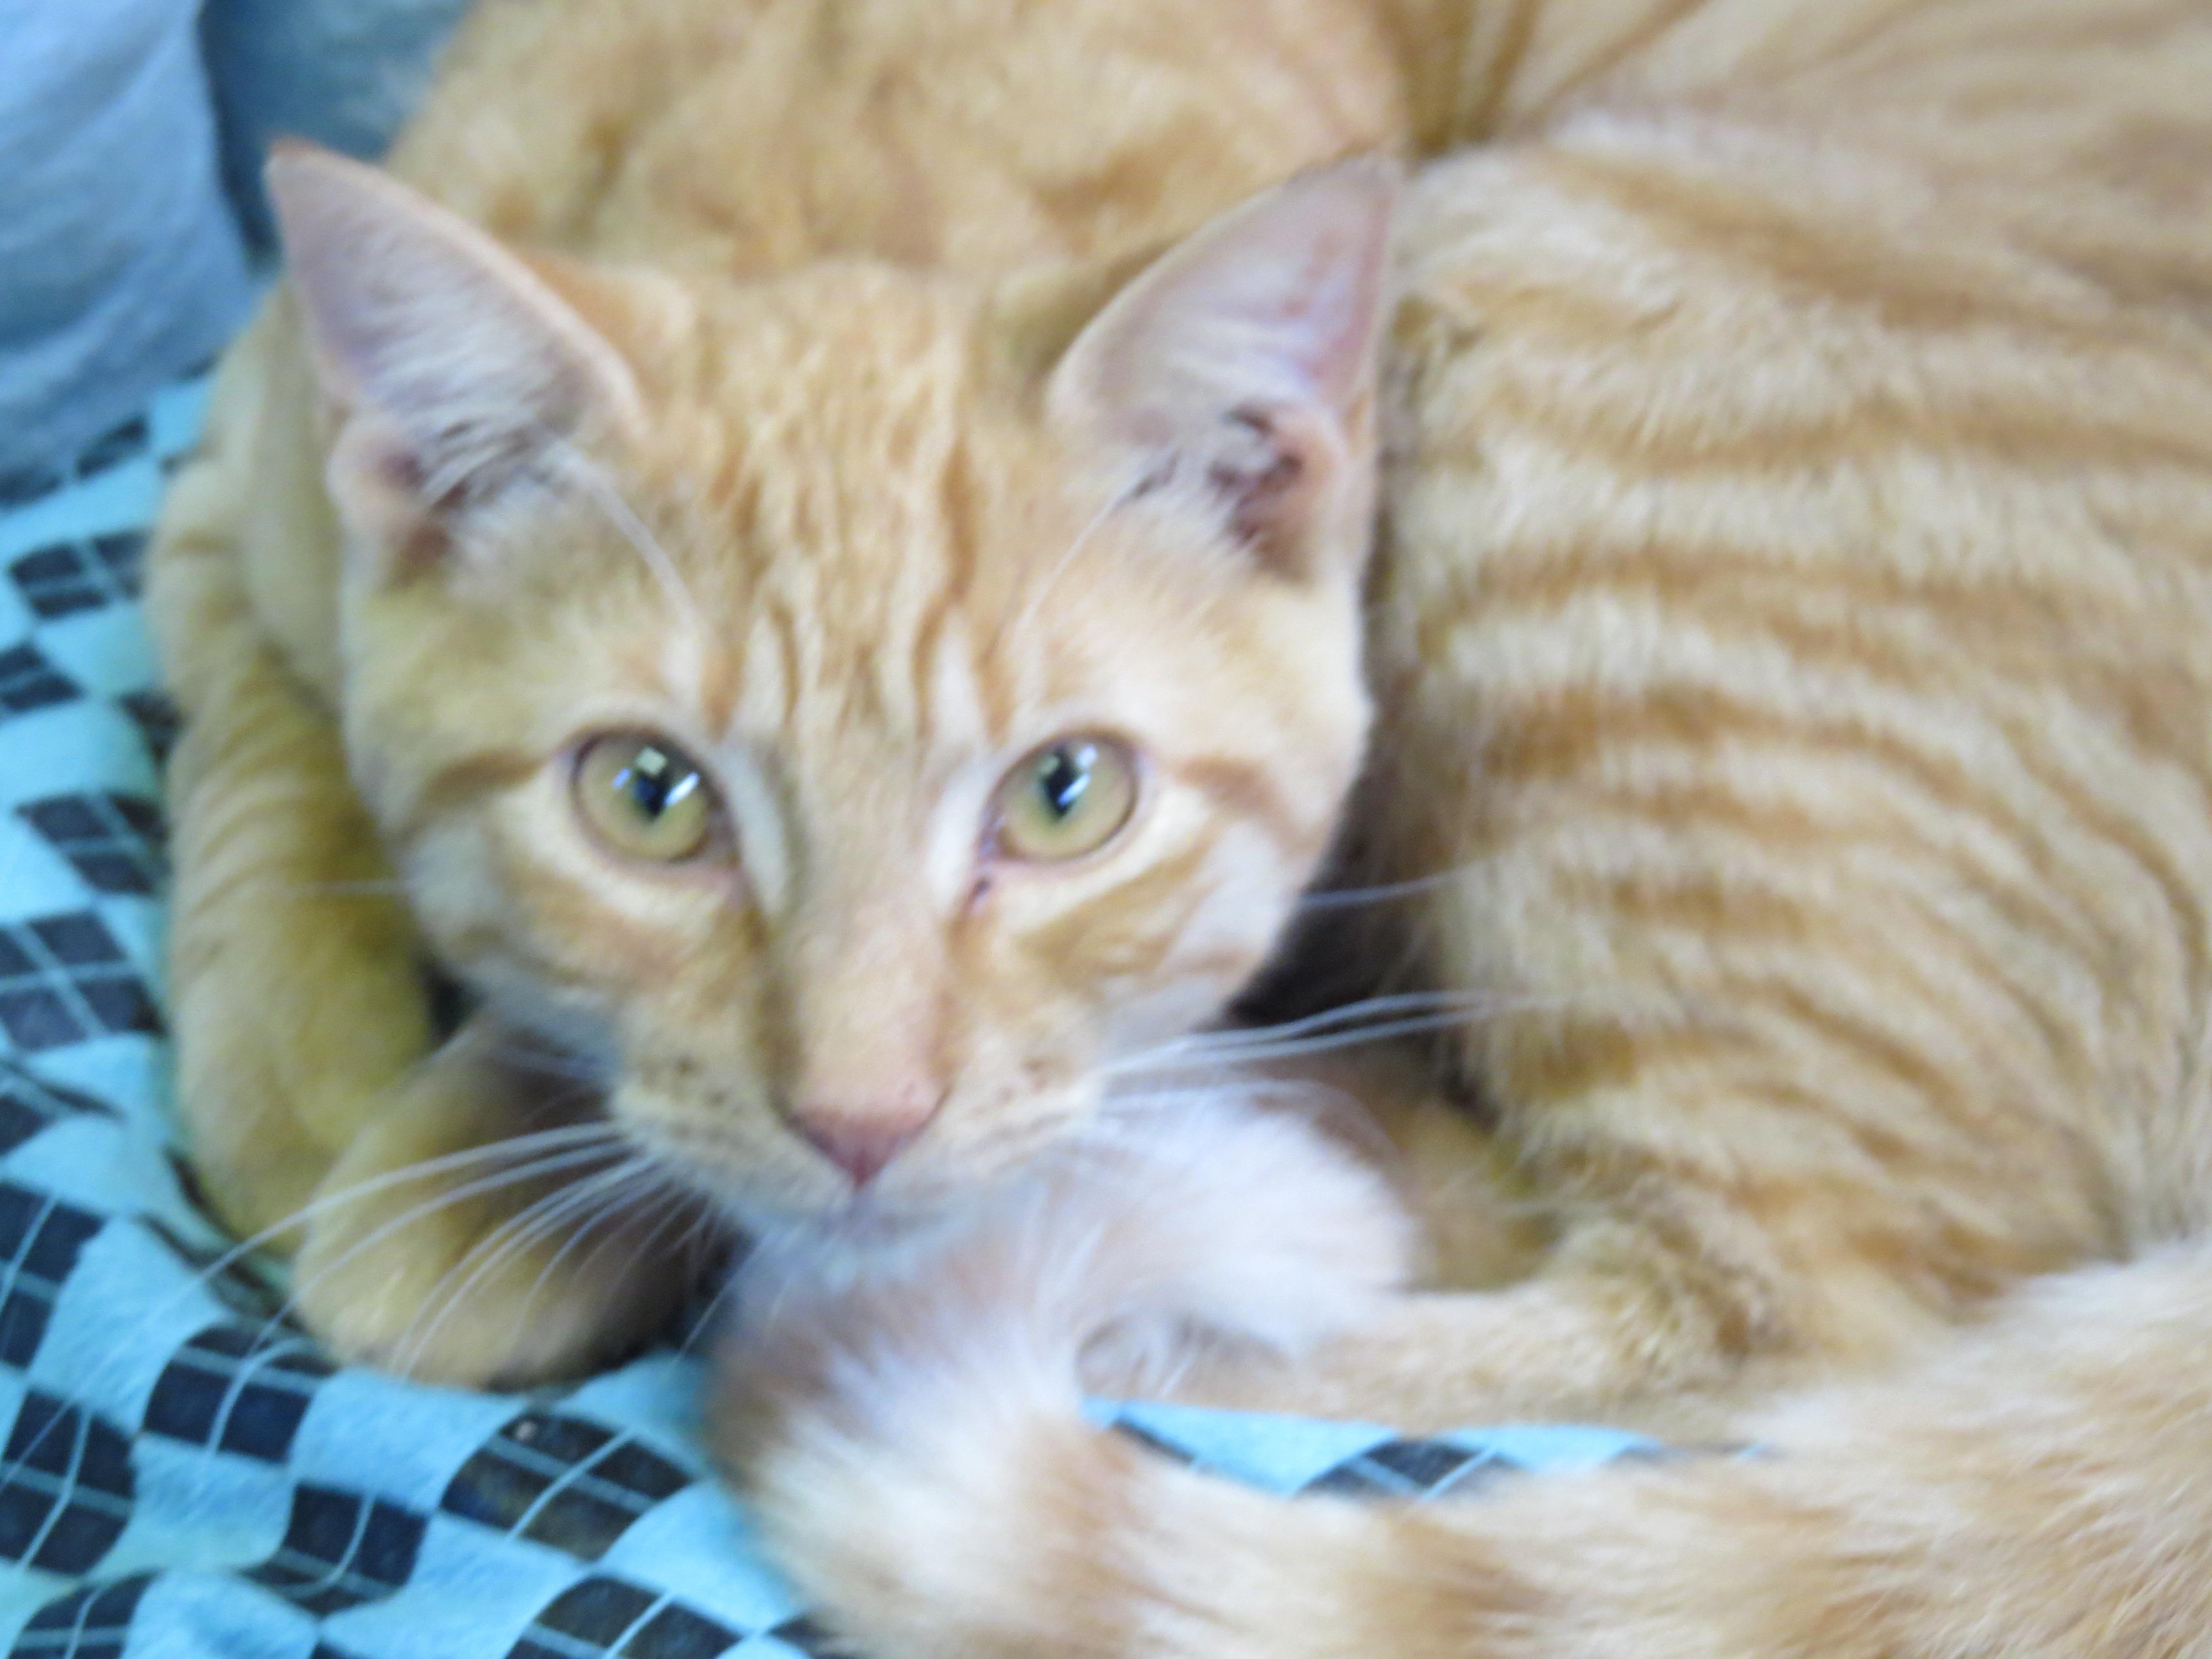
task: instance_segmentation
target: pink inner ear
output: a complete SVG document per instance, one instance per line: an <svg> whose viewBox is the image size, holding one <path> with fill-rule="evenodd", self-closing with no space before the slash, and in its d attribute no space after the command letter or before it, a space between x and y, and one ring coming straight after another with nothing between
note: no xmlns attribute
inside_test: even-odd
<svg viewBox="0 0 2212 1659"><path fill-rule="evenodd" d="M1390 221L1399 179L1395 165L1369 157L1295 179L1222 216L1163 258L1119 295L1081 335L1055 372L1049 396L1054 416L1097 434L1146 448L1184 442L1240 410L1307 407L1341 425L1370 381L1381 318Z"/></svg>
<svg viewBox="0 0 2212 1659"><path fill-rule="evenodd" d="M426 507L481 494L595 414L623 425L635 422L639 398L634 378L617 352L526 264L482 232L379 171L322 151L289 147L270 163L270 182L290 263L289 276L325 388L340 405L380 421L386 453L382 483L398 483L390 462L411 465Z"/></svg>
<svg viewBox="0 0 2212 1659"><path fill-rule="evenodd" d="M1200 478L1224 507L1231 532L1280 573L1308 574L1316 568L1316 537L1330 528L1364 550L1364 539L1322 521L1322 507L1371 438L1363 417L1378 348L1396 167L1368 158L1296 179L1223 216L1163 258L1121 293L1082 333L1055 370L1047 398L1054 420L1084 441L1135 453L1150 483Z"/></svg>
<svg viewBox="0 0 2212 1659"><path fill-rule="evenodd" d="M1299 405L1270 410L1248 404L1228 413L1224 443L1208 460L1208 485L1230 503L1233 532L1247 544L1261 544L1292 513L1318 458L1311 453L1318 437L1310 421L1299 422Z"/></svg>

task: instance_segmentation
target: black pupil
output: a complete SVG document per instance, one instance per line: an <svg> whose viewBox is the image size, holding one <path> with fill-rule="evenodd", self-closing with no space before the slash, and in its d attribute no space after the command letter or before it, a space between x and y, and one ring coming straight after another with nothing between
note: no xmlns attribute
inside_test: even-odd
<svg viewBox="0 0 2212 1659"><path fill-rule="evenodd" d="M1040 793L1054 817L1065 820L1076 810L1091 780L1092 754L1086 749L1059 748L1050 752L1042 761L1037 775Z"/></svg>
<svg viewBox="0 0 2212 1659"><path fill-rule="evenodd" d="M680 761L657 748L642 748L617 780L617 788L627 793L646 819L656 820L685 795L696 781L697 773Z"/></svg>

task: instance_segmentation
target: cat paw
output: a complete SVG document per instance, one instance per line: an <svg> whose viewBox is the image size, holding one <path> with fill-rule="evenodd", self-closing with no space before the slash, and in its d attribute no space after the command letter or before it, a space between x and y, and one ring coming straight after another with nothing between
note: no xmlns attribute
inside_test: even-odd
<svg viewBox="0 0 2212 1659"><path fill-rule="evenodd" d="M536 1229L514 1209L495 1218L465 1202L446 1206L422 1183L404 1182L389 1201L345 1205L311 1224L294 1267L294 1304L303 1322L340 1359L426 1382L459 1387L514 1389L572 1377L590 1371L641 1346L672 1316L696 1275L696 1267L665 1246L678 1231L666 1210L641 1202L591 1209L545 1194L542 1208L567 1220Z"/></svg>
<svg viewBox="0 0 2212 1659"><path fill-rule="evenodd" d="M343 1358L419 1379L458 1386L520 1387L576 1376L638 1346L671 1317L699 1277L704 1219L696 1204L653 1176L603 1122L549 1121L540 1109L544 1081L517 1066L496 1028L472 1024L388 1097L331 1171L307 1211L303 1242L295 1262L293 1301L307 1324Z"/></svg>

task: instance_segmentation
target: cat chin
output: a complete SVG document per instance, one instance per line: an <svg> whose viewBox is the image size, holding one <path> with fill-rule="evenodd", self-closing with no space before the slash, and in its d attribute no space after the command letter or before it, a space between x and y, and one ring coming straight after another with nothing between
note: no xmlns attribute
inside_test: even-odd
<svg viewBox="0 0 2212 1659"><path fill-rule="evenodd" d="M754 1256L804 1256L812 1262L877 1269L906 1254L933 1249L947 1232L957 1229L979 1210L986 1209L1031 1172L1024 1170L955 1193L936 1188L925 1194L866 1189L816 1207L803 1208L723 1193L721 1209L750 1243Z"/></svg>
<svg viewBox="0 0 2212 1659"><path fill-rule="evenodd" d="M877 1256L927 1239L946 1226L954 1209L941 1205L927 1208L878 1202L865 1194L836 1206L808 1213L748 1206L732 1206L732 1216L757 1247L807 1251L824 1256Z"/></svg>
<svg viewBox="0 0 2212 1659"><path fill-rule="evenodd" d="M817 1201L788 1191L764 1194L758 1178L746 1179L705 1164L696 1153L672 1148L649 1128L641 1133L633 1128L631 1140L665 1170L672 1182L702 1200L745 1242L749 1257L807 1255L824 1261L882 1262L904 1249L928 1241L1002 1183L990 1182L963 1195L936 1189L927 1195L878 1191L823 1193Z"/></svg>

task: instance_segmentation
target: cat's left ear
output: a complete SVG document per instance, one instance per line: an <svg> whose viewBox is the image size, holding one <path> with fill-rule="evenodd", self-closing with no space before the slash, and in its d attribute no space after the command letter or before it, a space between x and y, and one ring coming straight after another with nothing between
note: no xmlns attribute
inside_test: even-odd
<svg viewBox="0 0 2212 1659"><path fill-rule="evenodd" d="M641 424L640 389L629 363L541 271L482 231L379 170L309 145L285 144L272 157L267 177L316 376L343 422L327 469L332 495L356 532L395 550L441 543L462 515L497 502L520 485L550 477L577 444Z"/></svg>
<svg viewBox="0 0 2212 1659"><path fill-rule="evenodd" d="M1364 557L1373 484L1376 383L1392 217L1401 176L1395 162L1368 156L1302 176L1231 211L1171 250L1121 291L1079 334L1053 372L1047 394L1050 418L1084 441L1114 446L1146 484L1199 490L1220 509L1231 532L1273 572L1303 578L1354 566Z"/></svg>

